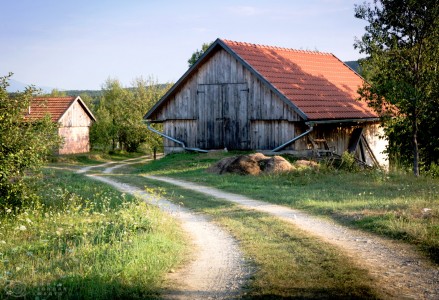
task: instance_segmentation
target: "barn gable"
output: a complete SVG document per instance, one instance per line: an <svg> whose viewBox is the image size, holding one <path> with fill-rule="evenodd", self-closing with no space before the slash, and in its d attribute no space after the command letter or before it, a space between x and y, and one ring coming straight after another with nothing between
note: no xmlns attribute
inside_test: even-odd
<svg viewBox="0 0 439 300"><path fill-rule="evenodd" d="M164 135L181 141L184 146L206 149L268 150L277 149L293 150L308 149L313 135L320 140L330 135L339 153L346 150L354 129L368 123L376 125L378 118L377 114L364 103L357 101L357 89L363 84L363 79L331 54L296 50L228 41L218 39L203 55L144 117L150 122L163 123ZM165 139L165 152L173 151L178 146L173 139ZM309 135L309 139L295 139L309 134L314 128L313 133Z"/></svg>
<svg viewBox="0 0 439 300"><path fill-rule="evenodd" d="M61 154L84 153L90 151L89 132L89 128L96 119L79 96L77 97L41 97L33 98L30 104L28 112L25 118L29 120L35 120L43 117L48 114L49 114L53 122L59 123L58 134L63 138L64 142L58 153Z"/></svg>

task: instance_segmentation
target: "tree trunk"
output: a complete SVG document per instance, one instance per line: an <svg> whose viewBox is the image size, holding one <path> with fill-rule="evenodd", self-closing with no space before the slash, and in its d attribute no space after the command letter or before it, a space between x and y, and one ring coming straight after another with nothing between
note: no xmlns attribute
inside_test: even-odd
<svg viewBox="0 0 439 300"><path fill-rule="evenodd" d="M419 157L418 138L418 129L417 118L415 117L414 116L412 125L413 129L413 172L416 177L420 176L419 175Z"/></svg>
<svg viewBox="0 0 439 300"><path fill-rule="evenodd" d="M153 149L153 160L156 160L157 149L155 146Z"/></svg>

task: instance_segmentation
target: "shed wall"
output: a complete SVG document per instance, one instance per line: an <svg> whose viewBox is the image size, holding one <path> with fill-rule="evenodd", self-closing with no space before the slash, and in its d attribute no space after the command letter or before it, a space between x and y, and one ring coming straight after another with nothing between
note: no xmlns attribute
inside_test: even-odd
<svg viewBox="0 0 439 300"><path fill-rule="evenodd" d="M59 135L63 138L64 142L62 146L59 150L59 154L64 154L85 153L90 151L89 132L89 128L92 124L92 120L89 116L84 110L80 103L77 101L75 101L64 114L59 121L60 125L59 131Z"/></svg>
<svg viewBox="0 0 439 300"><path fill-rule="evenodd" d="M340 155L348 149L350 140L353 132L356 128L363 128L363 135L365 138L378 162L383 166L387 166L388 164L387 156L384 152L388 143L386 139L382 138L383 134L383 129L378 122L372 123L365 123L355 124L349 123L336 125L326 124L321 124L316 126L310 136L315 139L325 139L330 149L331 150ZM307 147L311 147L309 141Z"/></svg>
<svg viewBox="0 0 439 300"><path fill-rule="evenodd" d="M63 138L64 142L58 153L61 154L66 154L85 153L90 151L89 132L89 127L59 127L59 135Z"/></svg>

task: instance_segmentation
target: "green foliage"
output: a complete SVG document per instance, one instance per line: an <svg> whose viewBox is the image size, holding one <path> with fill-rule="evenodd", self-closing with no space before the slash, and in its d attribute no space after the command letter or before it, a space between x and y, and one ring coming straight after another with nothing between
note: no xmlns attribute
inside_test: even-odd
<svg viewBox="0 0 439 300"><path fill-rule="evenodd" d="M86 178L80 175L58 170L46 170L44 180L39 187L40 201L35 201L18 210L3 210L0 214L0 299L9 299L7 293L12 291L11 283L20 283L25 289L24 295L26 299L50 299L54 298L65 299L144 299L157 296L162 288L164 275L184 258L185 251L184 236L179 226L172 218L141 200L115 190L105 184Z"/></svg>
<svg viewBox="0 0 439 300"><path fill-rule="evenodd" d="M57 89L52 89L51 93L43 96L52 97L66 97L67 95L68 94L64 91L61 91Z"/></svg>
<svg viewBox="0 0 439 300"><path fill-rule="evenodd" d="M202 50L198 50L198 48L192 55L188 61L188 65L189 67L193 66L204 53L213 43L214 42L209 42L211 43L203 43L201 49Z"/></svg>
<svg viewBox="0 0 439 300"><path fill-rule="evenodd" d="M135 79L133 83L134 87L129 89L123 87L119 81L114 79L108 79L104 85L102 91L103 96L95 107L95 115L98 121L91 127L90 137L93 148L105 151L120 149L130 152L136 152L143 143L147 143L151 149L161 147L161 139L155 134L148 131L143 121L144 114L157 102L167 89L157 83L155 79L151 77L146 80L142 78Z"/></svg>
<svg viewBox="0 0 439 300"><path fill-rule="evenodd" d="M35 178L35 174L46 160L48 156L60 145L60 139L57 132L57 124L53 123L48 115L42 119L33 121L25 120L25 114L35 91L34 87L29 87L22 93L16 93L10 96L5 89L8 85L8 81L12 74L7 75L9 76L0 77L0 208L4 207L19 206L26 200L34 197L31 187L31 178Z"/></svg>
<svg viewBox="0 0 439 300"><path fill-rule="evenodd" d="M427 170L427 175L431 176L433 178L439 178L439 165L433 162L430 166L428 172Z"/></svg>
<svg viewBox="0 0 439 300"><path fill-rule="evenodd" d="M90 111L94 111L94 105L95 105L93 97L91 96L87 93L83 93L79 94L80 97L86 105L90 110Z"/></svg>
<svg viewBox="0 0 439 300"><path fill-rule="evenodd" d="M217 175L206 172L207 168L229 153L211 153L205 154L184 153L169 155L161 159L139 166L137 172L155 175L170 176L222 189L226 191L245 195L255 199L302 209L320 215L326 215L341 222L382 235L398 239L402 239L418 246L428 254L434 261L439 262L439 195L439 179L426 176L421 176L417 178L402 172L384 172L378 169L364 170L353 172L331 168L314 170L303 169L285 173L260 176L243 176L232 174Z"/></svg>
<svg viewBox="0 0 439 300"><path fill-rule="evenodd" d="M351 172L355 172L360 170L359 164L358 163L355 157L355 153L350 153L346 151L342 153L341 160L340 169L345 170Z"/></svg>
<svg viewBox="0 0 439 300"><path fill-rule="evenodd" d="M148 186L155 187L164 193L167 199L196 211L209 215L218 223L226 228L239 242L240 248L256 267L249 283L249 289L243 299L324 299L364 298L371 299L379 298L375 284L367 272L356 267L352 261L339 253L338 249L311 237L293 225L263 213L243 209L232 203L184 188L154 180L146 180ZM145 178L121 176L117 179L139 187L145 185Z"/></svg>
<svg viewBox="0 0 439 300"><path fill-rule="evenodd" d="M402 1L388 0L376 0L371 8L367 3L356 6L356 17L367 21L366 31L361 40L356 40L355 47L370 57L362 61L362 68L363 74L369 82L360 89L361 96L384 117L386 132L390 139L389 152L392 157L399 156L403 162L412 161L414 174L419 176L419 167L422 162L428 165L439 157L439 134L436 129L439 125L439 119L437 115L437 108L439 104L439 7L436 0L424 0L420 1L406 0ZM397 120L389 118L396 115Z"/></svg>

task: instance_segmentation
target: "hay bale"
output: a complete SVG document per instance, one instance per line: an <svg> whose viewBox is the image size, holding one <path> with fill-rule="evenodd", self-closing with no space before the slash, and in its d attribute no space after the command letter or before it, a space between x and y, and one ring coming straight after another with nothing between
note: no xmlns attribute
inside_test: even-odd
<svg viewBox="0 0 439 300"><path fill-rule="evenodd" d="M207 169L208 172L216 174L223 174L232 161L234 161L236 157L225 157Z"/></svg>
<svg viewBox="0 0 439 300"><path fill-rule="evenodd" d="M256 175L260 174L261 170L257 161L252 157L248 155L242 155L235 157L235 159L225 168L225 172L229 173L233 173L243 175Z"/></svg>
<svg viewBox="0 0 439 300"><path fill-rule="evenodd" d="M255 154L235 156L236 157L229 157L221 159L219 162L209 168L207 172L218 174L231 173L243 175L257 175L263 172L266 173L276 173L289 171L295 168L287 161L283 158L279 156L270 157L266 156L261 153L255 153Z"/></svg>
<svg viewBox="0 0 439 300"><path fill-rule="evenodd" d="M248 155L251 159L253 159L258 162L262 160L266 160L270 159L270 157L263 155L265 154L259 153L256 153Z"/></svg>
<svg viewBox="0 0 439 300"><path fill-rule="evenodd" d="M293 170L294 168L287 160L280 156L276 156L266 159L263 167L261 165L261 170L262 168L264 173L276 173L287 172Z"/></svg>

